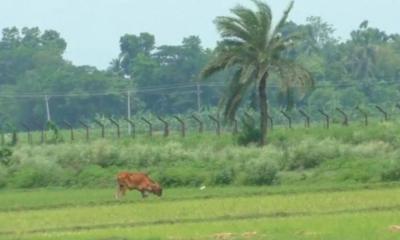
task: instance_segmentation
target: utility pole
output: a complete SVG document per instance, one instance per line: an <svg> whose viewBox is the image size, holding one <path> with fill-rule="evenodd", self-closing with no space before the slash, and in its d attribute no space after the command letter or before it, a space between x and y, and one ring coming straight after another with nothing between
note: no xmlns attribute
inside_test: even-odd
<svg viewBox="0 0 400 240"><path fill-rule="evenodd" d="M198 83L196 84L197 90L197 102L198 112L200 112L201 108L201 91L200 84Z"/></svg>
<svg viewBox="0 0 400 240"><path fill-rule="evenodd" d="M43 97L45 97L46 113L48 123L50 120L51 122L51 117L49 103L50 96L46 95Z"/></svg>
<svg viewBox="0 0 400 240"><path fill-rule="evenodd" d="M127 117L129 121L131 118L131 93L128 89L127 94ZM131 130L132 132L131 126L129 123L128 128L128 132L130 136L131 134Z"/></svg>

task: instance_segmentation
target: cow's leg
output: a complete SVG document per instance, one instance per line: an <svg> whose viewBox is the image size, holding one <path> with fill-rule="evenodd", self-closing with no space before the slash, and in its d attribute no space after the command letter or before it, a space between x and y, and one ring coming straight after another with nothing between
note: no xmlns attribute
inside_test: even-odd
<svg viewBox="0 0 400 240"><path fill-rule="evenodd" d="M122 197L125 196L126 190L127 192L127 187L122 185L121 186L121 195Z"/></svg>
<svg viewBox="0 0 400 240"><path fill-rule="evenodd" d="M117 183L117 187L115 195L115 199L118 200L120 199L121 190L121 186L118 184Z"/></svg>
<svg viewBox="0 0 400 240"><path fill-rule="evenodd" d="M126 190L125 186L118 184L117 189L116 196L115 196L118 201L123 195L124 197Z"/></svg>
<svg viewBox="0 0 400 240"><path fill-rule="evenodd" d="M146 191L147 190L143 190L141 191L142 197L143 198L149 197L148 196L148 195Z"/></svg>

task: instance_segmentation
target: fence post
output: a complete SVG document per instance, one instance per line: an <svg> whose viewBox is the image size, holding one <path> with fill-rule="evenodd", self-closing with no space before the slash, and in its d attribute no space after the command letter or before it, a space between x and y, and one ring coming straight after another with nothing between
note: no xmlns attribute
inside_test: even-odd
<svg viewBox="0 0 400 240"><path fill-rule="evenodd" d="M267 115L267 120L271 121L270 122L270 128L272 131L273 127L273 119L271 115L270 116L268 112Z"/></svg>
<svg viewBox="0 0 400 240"><path fill-rule="evenodd" d="M356 109L364 116L364 120L365 126L368 126L368 114L364 111L358 106L356 106Z"/></svg>
<svg viewBox="0 0 400 240"><path fill-rule="evenodd" d="M247 119L246 118L243 122L246 126L248 122L246 120L252 121L249 123L249 125L254 126L255 126L255 120L253 116L249 113L246 111L245 110L244 114Z"/></svg>
<svg viewBox="0 0 400 240"><path fill-rule="evenodd" d="M168 122L163 119L159 116L156 117L164 124L164 137L168 137L169 135L169 126Z"/></svg>
<svg viewBox="0 0 400 240"><path fill-rule="evenodd" d="M17 128L11 125L12 124L7 124L8 126L11 130L12 137L12 141L11 143L12 145L16 145L18 142L18 134L16 129Z"/></svg>
<svg viewBox="0 0 400 240"><path fill-rule="evenodd" d="M151 138L153 130L152 125L152 123L145 118L143 117L140 119L142 120L149 125L149 135Z"/></svg>
<svg viewBox="0 0 400 240"><path fill-rule="evenodd" d="M185 127L185 123L180 117L176 116L173 116L178 120L176 121L180 122L181 126L181 131L182 137L185 137L185 129L186 131Z"/></svg>
<svg viewBox="0 0 400 240"><path fill-rule="evenodd" d="M70 130L70 138L71 142L74 141L74 134L72 125L67 121L65 119L63 122Z"/></svg>
<svg viewBox="0 0 400 240"><path fill-rule="evenodd" d="M233 122L233 133L234 135L238 133L238 123L237 119L234 119Z"/></svg>
<svg viewBox="0 0 400 240"><path fill-rule="evenodd" d="M318 110L324 117L325 115L326 121L326 128L329 129L330 125L330 119L329 115L325 113L321 108L320 110Z"/></svg>
<svg viewBox="0 0 400 240"><path fill-rule="evenodd" d="M292 120L290 116L285 112L281 110L280 112L288 119L289 130L290 129L292 128Z"/></svg>
<svg viewBox="0 0 400 240"><path fill-rule="evenodd" d="M255 124L255 120L252 115L247 112L244 112L245 116L252 121L252 124Z"/></svg>
<svg viewBox="0 0 400 240"><path fill-rule="evenodd" d="M199 133L202 133L203 131L203 123L196 115L192 114L192 118L199 124Z"/></svg>
<svg viewBox="0 0 400 240"><path fill-rule="evenodd" d="M310 128L310 116L301 109L299 109L300 114L305 118L305 128Z"/></svg>
<svg viewBox="0 0 400 240"><path fill-rule="evenodd" d="M0 129L1 133L1 145L4 145L5 143L5 139L4 132L3 128Z"/></svg>
<svg viewBox="0 0 400 240"><path fill-rule="evenodd" d="M43 125L39 124L38 123L34 121L35 122L33 122L35 126L39 129L40 129L41 135L40 142L42 145L45 141L45 134L44 132L45 130Z"/></svg>
<svg viewBox="0 0 400 240"><path fill-rule="evenodd" d="M342 124L345 126L348 126L348 115L341 109L337 107L336 110L337 111L342 114L342 115L344 119Z"/></svg>
<svg viewBox="0 0 400 240"><path fill-rule="evenodd" d="M216 132L219 137L220 135L220 123L219 119L218 119L211 115L209 115L209 118L216 123Z"/></svg>
<svg viewBox="0 0 400 240"><path fill-rule="evenodd" d="M387 121L388 119L388 114L383 108L378 105L374 106L384 115L384 121Z"/></svg>
<svg viewBox="0 0 400 240"><path fill-rule="evenodd" d="M125 121L129 122L127 123L130 124L131 128L131 136L134 137L135 137L136 133L135 128L135 123L131 120L127 118L125 118Z"/></svg>
<svg viewBox="0 0 400 240"><path fill-rule="evenodd" d="M25 123L21 123L21 124L26 131L27 131L27 136L28 144L32 144L32 138L31 131L30 127L26 124Z"/></svg>
<svg viewBox="0 0 400 240"><path fill-rule="evenodd" d="M94 122L101 127L101 137L104 138L105 136L105 128L104 124L99 121L100 120L94 119Z"/></svg>
<svg viewBox="0 0 400 240"><path fill-rule="evenodd" d="M89 126L85 123L83 121L79 120L79 123L85 128L86 132L86 141L89 141Z"/></svg>
<svg viewBox="0 0 400 240"><path fill-rule="evenodd" d="M117 127L117 137L120 138L120 126L118 122L110 117L107 119L109 119L111 123Z"/></svg>

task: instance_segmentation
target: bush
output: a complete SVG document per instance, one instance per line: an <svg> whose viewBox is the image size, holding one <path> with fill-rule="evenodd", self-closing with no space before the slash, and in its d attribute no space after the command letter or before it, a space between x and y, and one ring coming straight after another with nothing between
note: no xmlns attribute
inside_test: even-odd
<svg viewBox="0 0 400 240"><path fill-rule="evenodd" d="M31 162L18 166L14 173L12 175L11 179L11 183L15 186L19 188L23 188L44 187L54 185L56 186L63 185L63 181L65 178L64 171L59 167L55 165L50 164L40 163Z"/></svg>
<svg viewBox="0 0 400 240"><path fill-rule="evenodd" d="M395 161L397 162L392 163L390 167L381 174L381 177L383 181L399 181L400 179L400 161Z"/></svg>
<svg viewBox="0 0 400 240"><path fill-rule="evenodd" d="M125 164L125 163L120 157L120 153L119 155L120 150L114 145L110 144L106 141L97 141L91 145L90 148L89 153L90 163L96 164L104 168L111 166L120 166Z"/></svg>
<svg viewBox="0 0 400 240"><path fill-rule="evenodd" d="M262 137L261 130L257 128L254 120L247 117L242 118L243 127L242 131L238 136L237 141L239 145L243 145L245 146L254 143L259 143Z"/></svg>
<svg viewBox="0 0 400 240"><path fill-rule="evenodd" d="M316 167L325 161L330 159L334 159L340 156L342 154L339 150L339 143L333 140L328 139L321 141L317 141L313 139L305 139L297 145L292 148L289 157L288 166L289 170L302 169L307 169Z"/></svg>
<svg viewBox="0 0 400 240"><path fill-rule="evenodd" d="M114 186L115 184L115 177L116 171L114 170L106 169L96 165L91 165L86 167L79 173L79 174L77 178L77 182L79 186L92 186L101 187Z"/></svg>
<svg viewBox="0 0 400 240"><path fill-rule="evenodd" d="M217 171L216 172L213 181L214 184L219 185L227 185L232 183L234 179L234 170L230 167L224 167Z"/></svg>
<svg viewBox="0 0 400 240"><path fill-rule="evenodd" d="M4 167L0 166L0 188L2 188L6 186L7 184L7 177L8 179L7 169Z"/></svg>
<svg viewBox="0 0 400 240"><path fill-rule="evenodd" d="M253 159L248 162L247 162L245 166L244 173L245 173L239 181L244 181L241 183L245 184L256 185L271 185L274 181L277 175L278 171L278 165L275 161L267 159Z"/></svg>
<svg viewBox="0 0 400 240"><path fill-rule="evenodd" d="M193 186L198 186L205 182L209 176L200 170L187 167L178 167L176 168L169 168L162 171L161 171L157 174L160 182L163 186L169 187L190 186L195 187Z"/></svg>
<svg viewBox="0 0 400 240"><path fill-rule="evenodd" d="M0 164L4 164L2 165L8 166L10 164L11 160L10 158L12 154L12 150L11 149L6 147L2 147L1 149L0 147Z"/></svg>

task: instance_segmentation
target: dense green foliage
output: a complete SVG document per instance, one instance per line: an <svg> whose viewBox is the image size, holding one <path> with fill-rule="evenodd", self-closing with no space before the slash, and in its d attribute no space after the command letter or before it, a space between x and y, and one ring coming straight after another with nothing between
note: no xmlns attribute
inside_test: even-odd
<svg viewBox="0 0 400 240"><path fill-rule="evenodd" d="M34 128L39 128L45 118L45 110L44 95L50 95L51 118L58 124L65 119L76 125L78 119L90 119L103 115L121 117L126 115L126 92L132 89L132 102L131 107L134 113L150 112L154 114L165 115L190 112L198 109L195 83L199 81L199 73L213 55L215 49L205 49L198 37L190 36L184 39L181 44L173 46L156 46L156 37L148 33L134 34L130 33L120 37L120 55L111 62L109 69L99 70L90 66L75 66L63 58L63 54L67 47L67 43L58 32L51 30L41 31L37 28L4 28L0 45L0 117L1 127L10 131L24 121ZM336 107L351 109L358 105L364 106L378 104L392 108L400 99L398 81L400 77L400 38L398 34L390 34L372 27L366 21L352 32L348 39L340 40L334 36L334 27L318 17L310 17L305 24L287 23L282 29L282 36L298 35L299 39L293 47L283 53L287 58L298 61L311 72L316 83L315 90L304 97L297 88L280 86L276 75L270 75L271 86L268 91L271 112L283 107L294 106L305 108L309 113L315 113L317 109L324 108L332 113ZM224 89L224 82L233 72L226 71L207 81L201 82L201 108L206 109L216 105ZM245 98L244 106L256 109L256 94L250 93Z"/></svg>
<svg viewBox="0 0 400 240"><path fill-rule="evenodd" d="M99 186L114 186L116 172L123 170L147 171L165 187L213 185L254 185L305 184L320 182L332 183L339 182L362 183L367 182L400 181L399 167L400 151L400 132L395 122L374 123L367 128L359 126L342 127L336 125L326 131L322 127L289 129L279 128L271 132L270 144L263 149L253 145L241 146L236 144L236 138L229 134L224 134L219 137L209 133L201 135L191 134L183 138L176 134L167 139L159 135L152 138L142 135L135 138L92 140L91 142L79 141L72 143L67 142L47 145L30 145L22 143L14 147L6 147L2 150L0 170L0 186L8 188L30 188L51 186L76 187Z"/></svg>

